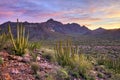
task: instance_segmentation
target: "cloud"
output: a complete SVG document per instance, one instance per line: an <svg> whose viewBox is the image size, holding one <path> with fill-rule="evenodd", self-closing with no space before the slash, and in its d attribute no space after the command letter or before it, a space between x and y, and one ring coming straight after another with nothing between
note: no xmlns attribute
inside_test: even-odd
<svg viewBox="0 0 120 80"><path fill-rule="evenodd" d="M25 20L33 22L39 22L49 18L53 18L61 21L65 23L70 22L68 23L75 22L76 22L80 24L83 24L91 26L90 28L94 28L98 26L99 27L100 25L105 27L104 25L106 25L106 27L106 28L111 25L107 25L106 24L110 24L116 22L116 24L117 26L120 21L119 19L120 19L120 0L108 0L110 1L104 0L4 0L0 0L1 1L0 6L0 18L2 18L2 20L0 20L0 24L1 23L4 21L11 20L15 20L18 18L22 18L20 19Z"/></svg>
<svg viewBox="0 0 120 80"><path fill-rule="evenodd" d="M107 15L106 14L106 18L120 18L120 11L118 10L112 10L114 11L109 11Z"/></svg>
<svg viewBox="0 0 120 80"><path fill-rule="evenodd" d="M13 15L15 13L13 12L0 12L0 18L5 17L9 17Z"/></svg>

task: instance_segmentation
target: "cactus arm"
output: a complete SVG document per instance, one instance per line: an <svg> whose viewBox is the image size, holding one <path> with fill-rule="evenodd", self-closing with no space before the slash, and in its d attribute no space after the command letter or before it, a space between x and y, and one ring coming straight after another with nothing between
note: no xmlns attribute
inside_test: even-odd
<svg viewBox="0 0 120 80"><path fill-rule="evenodd" d="M11 30L10 24L8 25L8 29L10 36L11 40L15 49L16 51L17 49L17 48L15 44L15 43Z"/></svg>

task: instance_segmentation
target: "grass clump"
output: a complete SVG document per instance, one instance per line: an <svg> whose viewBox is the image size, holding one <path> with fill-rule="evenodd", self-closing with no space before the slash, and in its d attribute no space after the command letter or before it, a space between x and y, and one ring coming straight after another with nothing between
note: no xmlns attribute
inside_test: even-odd
<svg viewBox="0 0 120 80"><path fill-rule="evenodd" d="M9 23L8 29L11 41L13 45L13 49L16 55L20 55L20 56L26 53L24 52L27 50L28 46L28 36L29 35L25 36L25 28L21 25L23 24L20 25L17 19L17 38L15 39L13 34L12 33L11 28Z"/></svg>
<svg viewBox="0 0 120 80"><path fill-rule="evenodd" d="M2 62L4 62L2 58L0 56L0 65L4 63Z"/></svg>
<svg viewBox="0 0 120 80"><path fill-rule="evenodd" d="M61 68L57 70L56 78L60 80L68 80L69 78L69 76L67 70L63 69L65 68Z"/></svg>
<svg viewBox="0 0 120 80"><path fill-rule="evenodd" d="M37 61L38 54L36 53L30 53L32 57L32 61L35 62Z"/></svg>
<svg viewBox="0 0 120 80"><path fill-rule="evenodd" d="M69 79L69 75L67 71L67 70L61 67L57 68L56 67L55 71L53 71L45 75L46 79L44 80L48 79L46 80L71 80Z"/></svg>
<svg viewBox="0 0 120 80"><path fill-rule="evenodd" d="M54 62L55 60L54 55L55 57L54 50L53 48L43 48L45 47L41 48L42 54L41 52L43 59L44 57L47 61Z"/></svg>
<svg viewBox="0 0 120 80"><path fill-rule="evenodd" d="M31 69L33 70L34 74L37 74L38 69L39 71L39 66L36 62L32 62L31 65Z"/></svg>
<svg viewBox="0 0 120 80"><path fill-rule="evenodd" d="M108 69L117 74L120 74L120 58L111 58L107 56L102 57L104 58L99 58L98 60L98 64L101 65L103 65Z"/></svg>
<svg viewBox="0 0 120 80"><path fill-rule="evenodd" d="M120 74L114 74L110 80L120 80Z"/></svg>
<svg viewBox="0 0 120 80"><path fill-rule="evenodd" d="M59 65L63 66L64 67L68 66L69 67L68 71L69 70L68 72L72 72L73 71L78 73L75 73L77 77L82 76L84 78L86 78L87 74L88 73L91 68L92 70L92 64L91 63L84 54L79 54L78 51L79 51L78 47L76 47L73 45L72 44L70 41L64 42L61 41L57 43L55 47L55 58Z"/></svg>
<svg viewBox="0 0 120 80"><path fill-rule="evenodd" d="M45 80L56 80L53 75L49 75L51 74L47 75L46 76Z"/></svg>
<svg viewBox="0 0 120 80"><path fill-rule="evenodd" d="M54 61L54 57L52 53L44 53L43 52L42 57L51 62L53 62Z"/></svg>
<svg viewBox="0 0 120 80"><path fill-rule="evenodd" d="M38 51L36 50L41 48L41 44L43 43L39 42L30 42L29 45L30 54L32 57L32 61L35 62L37 61L38 53L37 54Z"/></svg>
<svg viewBox="0 0 120 80"><path fill-rule="evenodd" d="M97 77L98 76L100 78L104 78L104 75L102 73L98 73Z"/></svg>
<svg viewBox="0 0 120 80"><path fill-rule="evenodd" d="M40 49L42 44L41 40L40 42L30 42L29 44L29 48L32 52L33 51L37 49Z"/></svg>
<svg viewBox="0 0 120 80"><path fill-rule="evenodd" d="M4 48L5 45L9 38L9 36L7 34L3 33L1 34L0 35L0 50Z"/></svg>

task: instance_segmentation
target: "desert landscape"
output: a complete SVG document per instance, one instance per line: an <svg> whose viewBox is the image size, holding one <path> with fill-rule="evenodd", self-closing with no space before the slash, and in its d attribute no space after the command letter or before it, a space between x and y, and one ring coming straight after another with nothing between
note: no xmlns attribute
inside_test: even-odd
<svg viewBox="0 0 120 80"><path fill-rule="evenodd" d="M27 1L23 0L13 0L13 2L10 0L5 0L0 3L0 80L120 80L120 16L119 12L120 12L119 6L120 0L108 0L110 1L102 0L103 1L97 0L90 0L92 1L86 0L68 0L70 1L62 0L37 0L35 1L31 0Z"/></svg>

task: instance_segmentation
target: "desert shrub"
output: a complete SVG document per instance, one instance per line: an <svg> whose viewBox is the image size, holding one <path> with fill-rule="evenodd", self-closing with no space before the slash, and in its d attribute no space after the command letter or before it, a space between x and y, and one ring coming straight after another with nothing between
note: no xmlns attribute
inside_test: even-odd
<svg viewBox="0 0 120 80"><path fill-rule="evenodd" d="M98 66L99 65L104 65L105 63L108 59L107 55L106 54L102 55L103 54L100 55L96 54L96 58Z"/></svg>
<svg viewBox="0 0 120 80"><path fill-rule="evenodd" d="M25 36L25 28L21 25L23 24L20 25L18 21L17 19L17 38L15 39L12 33L11 28L9 23L8 29L11 41L11 42L13 45L13 51L14 51L16 55L20 55L20 56L24 54L25 54L25 52L28 48L28 36L29 35Z"/></svg>
<svg viewBox="0 0 120 80"><path fill-rule="evenodd" d="M41 47L41 42L30 42L29 45L30 54L32 57L32 61L36 62L38 55L36 49L40 49Z"/></svg>
<svg viewBox="0 0 120 80"><path fill-rule="evenodd" d="M42 57L51 62L54 61L54 55L51 53L44 53L43 52Z"/></svg>
<svg viewBox="0 0 120 80"><path fill-rule="evenodd" d="M110 59L106 60L104 65L109 69L111 69L113 72L118 73L120 74L120 62L119 64L120 60L120 59Z"/></svg>
<svg viewBox="0 0 120 80"><path fill-rule="evenodd" d="M3 49L5 45L9 38L9 36L7 34L3 33L1 34L0 35L0 49Z"/></svg>
<svg viewBox="0 0 120 80"><path fill-rule="evenodd" d="M32 62L31 65L31 69L33 70L34 74L37 74L38 69L39 71L39 66L36 62Z"/></svg>
<svg viewBox="0 0 120 80"><path fill-rule="evenodd" d="M69 74L68 74L67 70L61 67L57 67L59 68L55 68L55 70L45 75L47 79L50 78L50 80L70 80L69 78ZM52 78L53 79L51 79L51 78Z"/></svg>
<svg viewBox="0 0 120 80"><path fill-rule="evenodd" d="M97 80L95 78L91 76L92 77L90 77L86 80Z"/></svg>
<svg viewBox="0 0 120 80"><path fill-rule="evenodd" d="M33 51L37 49L40 49L42 44L42 41L38 42L30 42L29 44L29 48L32 52Z"/></svg>
<svg viewBox="0 0 120 80"><path fill-rule="evenodd" d="M55 54L56 62L57 60L58 64L64 66L62 67L69 65L73 66L72 65L72 61L74 56L74 54L78 54L74 51L77 51L77 48L73 49L75 48L72 48L72 45L69 41L65 42L59 41L61 42L57 42L55 46Z"/></svg>
<svg viewBox="0 0 120 80"><path fill-rule="evenodd" d="M42 57L51 62L55 62L55 56L53 46L49 48L48 49L48 45L47 48L45 47L46 48L42 47L41 50Z"/></svg>
<svg viewBox="0 0 120 80"><path fill-rule="evenodd" d="M120 63L120 58L112 58L108 57L105 57L98 59L98 64L101 65L101 64L105 66L106 68L111 70L112 72L120 74L120 65L119 61Z"/></svg>
<svg viewBox="0 0 120 80"><path fill-rule="evenodd" d="M41 80L42 77L41 76L40 72L36 72L38 73L34 74L35 79L37 80Z"/></svg>
<svg viewBox="0 0 120 80"><path fill-rule="evenodd" d="M38 54L36 53L30 53L32 58L32 61L35 62L37 61Z"/></svg>
<svg viewBox="0 0 120 80"><path fill-rule="evenodd" d="M3 64L3 60L0 56L0 64Z"/></svg>
<svg viewBox="0 0 120 80"><path fill-rule="evenodd" d="M69 77L68 73L65 69L61 68L57 70L56 78L61 80L65 80L69 79Z"/></svg>
<svg viewBox="0 0 120 80"><path fill-rule="evenodd" d="M48 76L47 74L45 80L56 80L53 75L48 74Z"/></svg>
<svg viewBox="0 0 120 80"><path fill-rule="evenodd" d="M79 78L80 76L79 71L75 70L71 70L69 71L72 77Z"/></svg>
<svg viewBox="0 0 120 80"><path fill-rule="evenodd" d="M64 66L62 67L69 66L70 71L73 70L77 71L79 75L83 76L84 77L85 77L90 69L92 69L92 64L91 63L84 54L79 54L78 51L78 47L74 47L70 41L68 41L64 43L60 41L60 42L57 43L55 47L55 58L59 65Z"/></svg>
<svg viewBox="0 0 120 80"><path fill-rule="evenodd" d="M110 80L120 80L120 74L114 74Z"/></svg>
<svg viewBox="0 0 120 80"><path fill-rule="evenodd" d="M99 78L103 78L104 76L102 73L98 73L97 75Z"/></svg>

